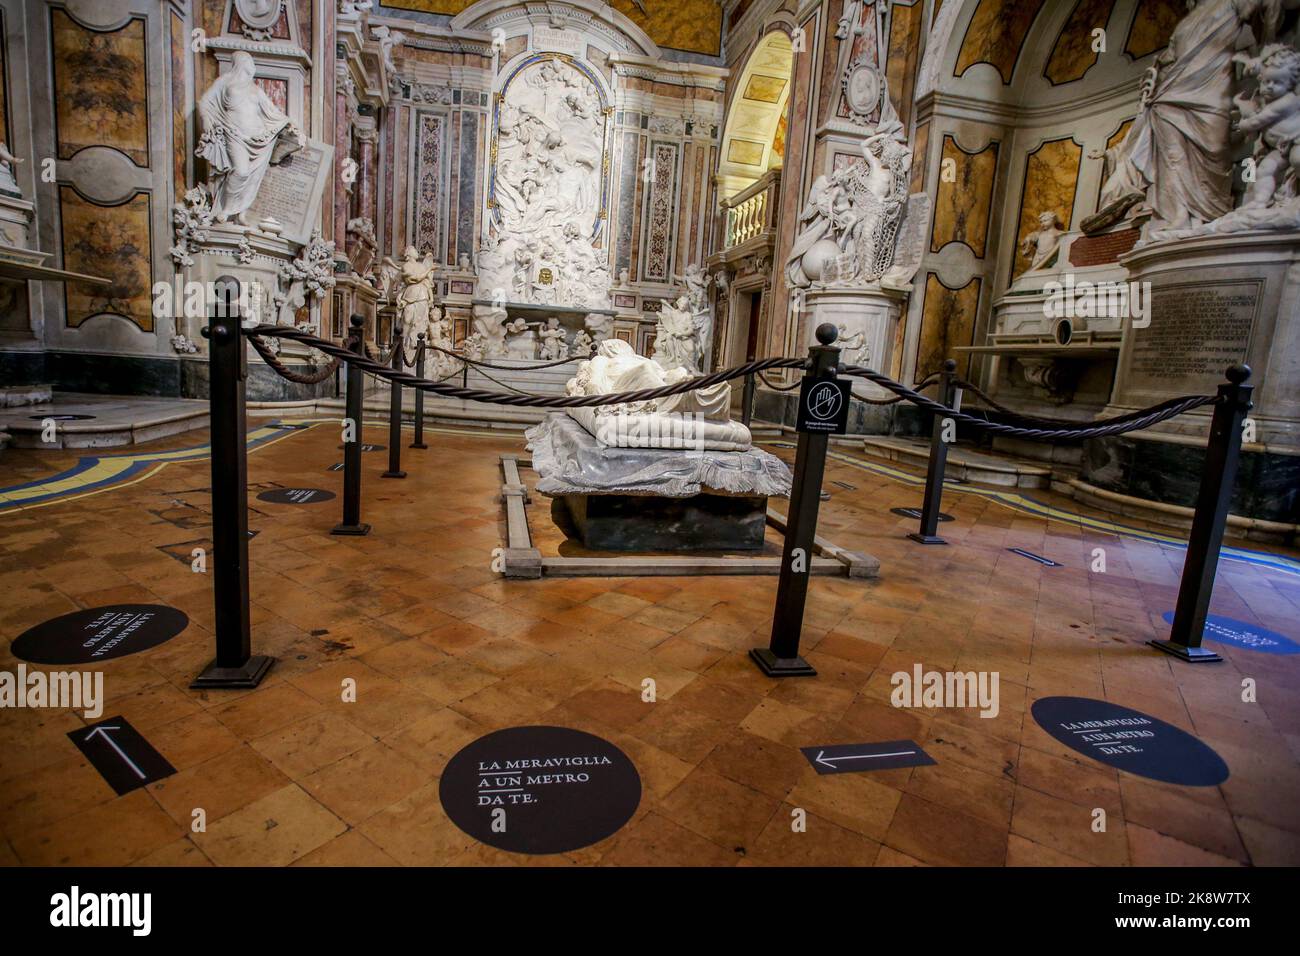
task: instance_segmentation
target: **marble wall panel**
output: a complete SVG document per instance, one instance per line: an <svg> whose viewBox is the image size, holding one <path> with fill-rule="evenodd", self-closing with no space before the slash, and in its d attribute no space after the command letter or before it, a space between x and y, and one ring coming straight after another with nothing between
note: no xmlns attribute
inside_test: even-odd
<svg viewBox="0 0 1300 956"><path fill-rule="evenodd" d="M442 113L416 111L415 174L411 192L412 242L421 253L431 252L440 257L443 246L443 187L446 179L447 119Z"/></svg>
<svg viewBox="0 0 1300 956"><path fill-rule="evenodd" d="M1139 59L1166 47L1174 27L1187 11L1185 0L1140 0L1123 50L1135 59Z"/></svg>
<svg viewBox="0 0 1300 956"><path fill-rule="evenodd" d="M975 63L988 63L998 71L1004 83L1009 84L1026 35L1044 4L1044 0L980 0L969 23L959 51L954 75L960 77Z"/></svg>
<svg viewBox="0 0 1300 956"><path fill-rule="evenodd" d="M886 67L886 73L891 102L906 128L911 120L916 73L920 56L920 42L924 12L924 0L918 0L909 7L898 3L893 4Z"/></svg>
<svg viewBox="0 0 1300 956"><path fill-rule="evenodd" d="M96 145L117 149L142 168L149 165L149 125L146 76L151 65L146 54L144 17L133 17L117 31L101 32L84 28L59 8L50 10L53 89L58 159L70 159L79 149Z"/></svg>
<svg viewBox="0 0 1300 956"><path fill-rule="evenodd" d="M59 188L59 216L62 226L63 269L108 278L113 282L108 287L74 282L64 283L66 324L76 328L90 318L107 313L135 323L143 332L153 331L150 202L149 193L139 192L123 203L115 206L104 206L87 201L71 187L64 185Z"/></svg>
<svg viewBox="0 0 1300 956"><path fill-rule="evenodd" d="M1078 0L1056 39L1044 70L1044 75L1054 86L1082 78L1099 59L1099 52L1094 49L1093 31L1097 29L1105 30L1116 0Z"/></svg>
<svg viewBox="0 0 1300 956"><path fill-rule="evenodd" d="M677 164L680 147L674 143L657 142L652 145L649 190L645 213L645 252L642 278L647 281L669 282L672 272L671 249L675 224L677 220Z"/></svg>
<svg viewBox="0 0 1300 956"><path fill-rule="evenodd" d="M930 374L941 370L943 362L948 358L958 359L958 371L964 374L969 371L970 358L963 359L954 351L955 347L971 345L977 315L982 282L979 277L972 278L966 285L958 289L949 289L932 271L926 277L915 379L920 381Z"/></svg>
<svg viewBox="0 0 1300 956"><path fill-rule="evenodd" d="M995 140L978 152L968 153L958 145L953 136L944 134L940 165L940 178L933 219L930 252L937 252L949 242L961 242L968 246L977 258L983 258L986 251L998 157L999 145ZM954 174L949 178L946 170Z"/></svg>

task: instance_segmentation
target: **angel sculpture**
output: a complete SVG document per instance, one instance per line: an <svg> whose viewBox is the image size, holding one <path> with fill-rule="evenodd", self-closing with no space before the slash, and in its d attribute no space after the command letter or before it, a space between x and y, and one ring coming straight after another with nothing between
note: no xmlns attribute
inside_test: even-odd
<svg viewBox="0 0 1300 956"><path fill-rule="evenodd" d="M430 318L430 307L434 302L434 294L432 273L435 266L432 252L421 258L414 246L408 246L400 265L386 255L382 261L381 272L386 278L396 276L395 285L399 287L397 298L403 332L404 346L409 352L415 349L419 334L424 333L428 339L431 333Z"/></svg>

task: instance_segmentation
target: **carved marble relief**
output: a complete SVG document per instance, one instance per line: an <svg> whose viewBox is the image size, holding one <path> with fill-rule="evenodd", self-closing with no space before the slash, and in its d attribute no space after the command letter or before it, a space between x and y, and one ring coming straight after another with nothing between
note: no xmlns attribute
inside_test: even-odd
<svg viewBox="0 0 1300 956"><path fill-rule="evenodd" d="M1053 212L1067 230L1072 221L1076 189L1083 147L1069 138L1045 142L1027 155L1024 181L1018 217L1018 227L1016 239L1017 253L1013 261L1012 278L1015 278L1031 267L1036 255L1023 252L1025 239L1041 227L1040 218L1044 213Z"/></svg>
<svg viewBox="0 0 1300 956"><path fill-rule="evenodd" d="M981 279L976 277L961 288L951 289L944 285L934 273L927 274L915 376L918 381L933 372L940 371L946 358L958 358L959 371L967 371L969 359L964 362L954 351L955 347L971 345L978 308L981 285Z"/></svg>
<svg viewBox="0 0 1300 956"><path fill-rule="evenodd" d="M112 284L106 287L72 282L65 283L66 319L68 327L77 327L90 318L107 313L133 322L144 332L153 331L150 207L150 196L140 191L119 206L103 206L84 199L71 186L59 186L59 217L62 229L63 268L76 272L111 278Z"/></svg>
<svg viewBox="0 0 1300 956"><path fill-rule="evenodd" d="M960 77L975 63L988 63L997 70L1005 85L1010 83L1026 36L1045 0L981 0L969 23L959 52L954 75Z"/></svg>
<svg viewBox="0 0 1300 956"><path fill-rule="evenodd" d="M69 159L84 147L103 146L118 149L140 168L149 166L148 117L146 78L149 66L146 55L144 18L133 18L117 31L101 32L85 29L60 9L51 10L53 91L58 159Z"/></svg>
<svg viewBox="0 0 1300 956"><path fill-rule="evenodd" d="M929 251L937 252L949 242L961 242L968 246L977 258L983 258L986 251L993 191L997 168L999 144L995 141L977 152L969 153L960 147L952 136L945 133L940 164L940 175ZM945 168L954 175L947 176Z"/></svg>
<svg viewBox="0 0 1300 956"><path fill-rule="evenodd" d="M1054 86L1082 78L1097 61L1100 55L1094 48L1093 30L1105 29L1113 9L1115 0L1078 0L1068 19L1056 39L1043 73Z"/></svg>

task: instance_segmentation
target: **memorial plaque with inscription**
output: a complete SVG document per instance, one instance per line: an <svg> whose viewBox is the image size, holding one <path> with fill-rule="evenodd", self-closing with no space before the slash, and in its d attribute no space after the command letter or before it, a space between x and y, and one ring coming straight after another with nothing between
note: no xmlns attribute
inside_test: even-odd
<svg viewBox="0 0 1300 956"><path fill-rule="evenodd" d="M1134 391L1154 393L1162 396L1201 393L1210 395L1223 380L1226 367L1245 361L1263 285L1259 280L1219 282L1189 282L1151 288L1151 322L1147 328L1134 328L1127 387Z"/></svg>
<svg viewBox="0 0 1300 956"><path fill-rule="evenodd" d="M317 219L324 190L331 176L334 146L309 139L301 149L291 154L281 163L269 167L248 216L251 224L268 217L274 218L282 224L281 236L303 245L309 241Z"/></svg>

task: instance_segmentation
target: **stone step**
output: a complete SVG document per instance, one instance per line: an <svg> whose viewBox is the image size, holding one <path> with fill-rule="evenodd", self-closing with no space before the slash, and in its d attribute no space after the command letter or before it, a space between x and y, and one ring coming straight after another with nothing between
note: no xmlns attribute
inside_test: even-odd
<svg viewBox="0 0 1300 956"><path fill-rule="evenodd" d="M6 408L31 405L50 402L52 394L52 386L48 384L32 384L26 385L0 386L0 408Z"/></svg>
<svg viewBox="0 0 1300 956"><path fill-rule="evenodd" d="M16 448L55 449L118 447L152 441L187 431L208 427L208 402L175 398L95 395L55 392L50 401L0 410L0 428L9 432L11 446ZM44 441L44 420L56 416L57 425L53 442ZM83 418L57 420L63 415L87 416Z"/></svg>
<svg viewBox="0 0 1300 956"><path fill-rule="evenodd" d="M948 452L945 476L950 479L967 481L994 486L1045 489L1051 486L1052 470L1037 463L994 455L961 446L951 446ZM863 441L863 448L867 454L904 464L924 471L929 463L929 441L893 436L868 436Z"/></svg>

